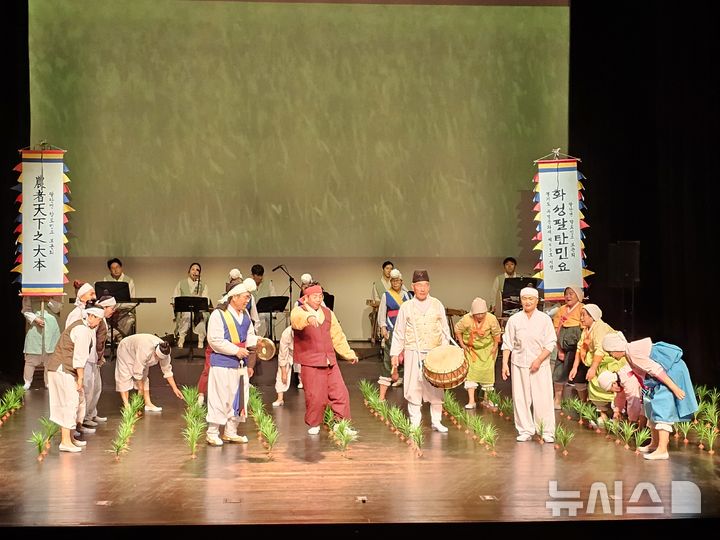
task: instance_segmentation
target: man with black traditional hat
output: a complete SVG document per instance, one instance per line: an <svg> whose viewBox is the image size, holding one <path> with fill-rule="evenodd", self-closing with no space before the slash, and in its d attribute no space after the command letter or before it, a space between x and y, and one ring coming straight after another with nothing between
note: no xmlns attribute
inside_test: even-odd
<svg viewBox="0 0 720 540"><path fill-rule="evenodd" d="M390 351L392 368L397 368L400 363L400 354L404 355L404 396L408 403L408 413L413 426L420 426L422 417L421 409L423 402L430 402L431 424L433 429L445 434L449 429L441 423L444 390L431 385L423 375L423 364L429 351L439 346L449 344L450 334L445 308L439 300L429 295L430 289L428 270L414 270L412 281L414 298L403 303L400 307L395 324Z"/></svg>

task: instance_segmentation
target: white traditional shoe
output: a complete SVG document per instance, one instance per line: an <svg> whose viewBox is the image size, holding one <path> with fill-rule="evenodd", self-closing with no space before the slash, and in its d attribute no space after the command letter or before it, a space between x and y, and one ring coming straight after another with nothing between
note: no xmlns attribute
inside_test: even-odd
<svg viewBox="0 0 720 540"><path fill-rule="evenodd" d="M554 443L555 441L554 437L549 435L543 435L543 437L542 438L545 443Z"/></svg>
<svg viewBox="0 0 720 540"><path fill-rule="evenodd" d="M25 384L23 386L24 390L29 390L31 385L31 382L25 382Z"/></svg>
<svg viewBox="0 0 720 540"><path fill-rule="evenodd" d="M215 434L206 434L206 441L209 445L219 447L219 446L223 446L223 442L219 436Z"/></svg>
<svg viewBox="0 0 720 540"><path fill-rule="evenodd" d="M403 379L401 376L397 381L393 382L391 386L396 387L404 386L403 385Z"/></svg>
<svg viewBox="0 0 720 540"><path fill-rule="evenodd" d="M83 447L87 445L87 441L75 439L74 438L73 443L74 445L78 447Z"/></svg>
<svg viewBox="0 0 720 540"><path fill-rule="evenodd" d="M184 346L185 338L186 337L182 336L178 339L177 346L179 348L183 348Z"/></svg>
<svg viewBox="0 0 720 540"><path fill-rule="evenodd" d="M669 455L668 452L660 453L656 451L651 453L646 453L643 455L644 459L649 460L665 460L669 459Z"/></svg>
<svg viewBox="0 0 720 540"><path fill-rule="evenodd" d="M81 426L77 431L81 432L82 433L91 434L96 432L96 430L94 428L83 425L81 425Z"/></svg>
<svg viewBox="0 0 720 540"><path fill-rule="evenodd" d="M61 443L59 446L59 450L62 452L69 452L74 453L83 451L82 450L82 448L73 444L69 445L65 445Z"/></svg>
<svg viewBox="0 0 720 540"><path fill-rule="evenodd" d="M198 339L198 347L199 349L203 349L204 347L204 340L200 339L199 341Z"/></svg>
<svg viewBox="0 0 720 540"><path fill-rule="evenodd" d="M149 406L146 405L144 408L145 411L152 412L160 412L162 411L162 407L157 406L153 405Z"/></svg>
<svg viewBox="0 0 720 540"><path fill-rule="evenodd" d="M440 433L446 433L449 431L447 427L442 424L438 422L432 424L432 429L439 432Z"/></svg>
<svg viewBox="0 0 720 540"><path fill-rule="evenodd" d="M320 426L312 426L314 427L310 427L307 432L308 432L309 435L318 435L320 431Z"/></svg>
<svg viewBox="0 0 720 540"><path fill-rule="evenodd" d="M248 437L242 435L234 434L230 434L224 433L221 437L222 441L230 442L235 443L241 443L245 444L248 443Z"/></svg>
<svg viewBox="0 0 720 540"><path fill-rule="evenodd" d="M87 426L88 427L94 428L98 426L98 423L94 421L91 419L87 419L83 421L83 425Z"/></svg>
<svg viewBox="0 0 720 540"><path fill-rule="evenodd" d="M532 436L527 434L522 434L524 435L519 435L516 437L516 441L521 442L526 442L531 440L532 438Z"/></svg>
<svg viewBox="0 0 720 540"><path fill-rule="evenodd" d="M279 407L284 405L284 400L278 400L273 402L272 401L272 406L275 407Z"/></svg>
<svg viewBox="0 0 720 540"><path fill-rule="evenodd" d="M101 416L96 416L92 418L93 421L97 423L103 423L107 422L107 417Z"/></svg>
<svg viewBox="0 0 720 540"><path fill-rule="evenodd" d="M476 403L469 403L464 406L465 409L475 409L477 405Z"/></svg>
<svg viewBox="0 0 720 540"><path fill-rule="evenodd" d="M203 405L205 400L205 397L202 393L198 395L197 403L200 405Z"/></svg>
<svg viewBox="0 0 720 540"><path fill-rule="evenodd" d="M647 446L639 447L636 449L641 453L648 453L653 452L658 448L656 447L652 447L649 445L645 445Z"/></svg>
<svg viewBox="0 0 720 540"><path fill-rule="evenodd" d="M302 381L300 381L297 386L298 389L303 389L304 387Z"/></svg>

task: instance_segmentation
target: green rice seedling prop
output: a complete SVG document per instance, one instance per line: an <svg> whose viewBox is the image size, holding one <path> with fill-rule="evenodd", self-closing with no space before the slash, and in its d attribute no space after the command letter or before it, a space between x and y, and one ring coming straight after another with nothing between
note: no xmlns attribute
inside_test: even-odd
<svg viewBox="0 0 720 540"><path fill-rule="evenodd" d="M618 420L614 419L609 419L604 422L604 427L606 434L606 438L610 440L614 439L617 431L618 424Z"/></svg>
<svg viewBox="0 0 720 540"><path fill-rule="evenodd" d="M345 457L349 447L349 443L357 439L357 433L353 430L348 418L337 421L333 429L336 444L340 447L342 455Z"/></svg>
<svg viewBox="0 0 720 540"><path fill-rule="evenodd" d="M711 425L707 425L702 428L704 429L703 436L704 441L707 443L708 453L713 456L714 452L714 444L718 435L718 431Z"/></svg>
<svg viewBox="0 0 720 540"><path fill-rule="evenodd" d="M699 419L704 415L704 412L710 402L708 401L702 401L698 403L698 408L693 414L693 424L697 424L699 423Z"/></svg>
<svg viewBox="0 0 720 540"><path fill-rule="evenodd" d="M720 392L717 388L713 388L709 391L707 396L711 403L718 405L720 401Z"/></svg>
<svg viewBox="0 0 720 540"><path fill-rule="evenodd" d="M485 423L485 425L483 437L485 441L486 445L486 449L490 450L491 456L496 456L497 454L495 449L497 440L499 436L499 431L497 427L493 424L489 423Z"/></svg>
<svg viewBox="0 0 720 540"><path fill-rule="evenodd" d="M191 459L195 459L197 454L198 444L202 437L207 427L207 424L203 418L199 418L191 413L188 408L184 416L186 422L186 426L182 432L183 436L186 441L191 454ZM197 401L194 401L195 405L197 405Z"/></svg>
<svg viewBox="0 0 720 540"><path fill-rule="evenodd" d="M261 437L263 446L268 450L268 458L272 460L272 451L274 446L279 438L279 433L273 417L268 414L263 414L256 418L258 430Z"/></svg>
<svg viewBox="0 0 720 540"><path fill-rule="evenodd" d="M601 431L597 426L598 413L597 409L593 403L589 402L586 402L581 404L580 413L581 417L586 421L588 426L592 429L597 429L597 433Z"/></svg>
<svg viewBox="0 0 720 540"><path fill-rule="evenodd" d="M379 392L375 385L366 379L363 379L358 382L358 386L364 399L365 406L369 406L369 399L374 393L379 399Z"/></svg>
<svg viewBox="0 0 720 540"><path fill-rule="evenodd" d="M189 386L183 385L181 388L181 392L183 396L185 402L187 406L198 403L199 395L199 390L197 386Z"/></svg>
<svg viewBox="0 0 720 540"><path fill-rule="evenodd" d="M392 404L387 410L387 416L390 422L391 426L391 430L395 433L400 436L401 440L404 440L404 436L400 430L399 427L402 423L405 417L404 412L398 407Z"/></svg>
<svg viewBox="0 0 720 540"><path fill-rule="evenodd" d="M693 428L693 424L689 421L681 422L675 424L676 432L682 434L684 444L689 444L688 435L689 431Z"/></svg>
<svg viewBox="0 0 720 540"><path fill-rule="evenodd" d="M635 453L637 454L641 453L639 449L643 446L645 442L651 439L651 432L648 427L644 427L641 429L637 429L634 434L635 444Z"/></svg>
<svg viewBox="0 0 720 540"><path fill-rule="evenodd" d="M136 417L132 414L132 409L128 407L127 409L123 409L123 418L117 429L116 435L111 444L111 448L109 452L113 453L116 461L119 461L121 455L129 451L129 440L134 428L134 422ZM128 410L128 416L125 415L125 410Z"/></svg>
<svg viewBox="0 0 720 540"><path fill-rule="evenodd" d="M500 404L500 416L505 417L508 421L512 420L514 413L514 405L511 397L503 397Z"/></svg>
<svg viewBox="0 0 720 540"><path fill-rule="evenodd" d="M17 385L10 388L3 394L2 400L0 400L0 426L18 409L22 406L25 393L25 388L21 385Z"/></svg>
<svg viewBox="0 0 720 540"><path fill-rule="evenodd" d="M584 421L582 414L582 412L584 409L584 402L577 398L571 398L571 405L572 409L578 416L578 424L583 425Z"/></svg>
<svg viewBox="0 0 720 540"><path fill-rule="evenodd" d="M705 385L695 385L694 389L698 402L702 402L706 400L706 397L709 391L709 388Z"/></svg>
<svg viewBox="0 0 720 540"><path fill-rule="evenodd" d="M60 431L60 426L51 420L45 417L40 417L39 421L42 427L42 431L46 439L46 447L49 448L51 439Z"/></svg>
<svg viewBox="0 0 720 540"><path fill-rule="evenodd" d="M635 424L626 420L620 421L619 432L621 437L625 444L624 447L626 450L629 449L629 444L637 428Z"/></svg>
<svg viewBox="0 0 720 540"><path fill-rule="evenodd" d="M33 446L36 450L38 454L37 459L40 463L43 459L47 452L46 443L46 439L44 433L40 432L32 431L31 437L28 440Z"/></svg>
<svg viewBox="0 0 720 540"><path fill-rule="evenodd" d="M718 420L720 413L720 409L717 403L710 401L706 406L700 419L707 426L712 426L713 428L717 428Z"/></svg>
<svg viewBox="0 0 720 540"><path fill-rule="evenodd" d="M424 443L424 434L421 426L412 426L410 430L410 439L412 442L412 444L415 448L417 457L422 457L423 453L421 449Z"/></svg>
<svg viewBox="0 0 720 540"><path fill-rule="evenodd" d="M325 406L323 422L327 429L331 431L331 433L336 421L335 418L334 413L331 408L329 404Z"/></svg>
<svg viewBox="0 0 720 540"><path fill-rule="evenodd" d="M247 411L248 409L250 415L254 417L264 411L264 408L262 398L262 394L255 386L251 386L249 390L249 398L247 406Z"/></svg>
<svg viewBox="0 0 720 540"><path fill-rule="evenodd" d="M142 412L144 409L145 404L143 396L137 393L130 396L129 401L130 408L133 412L134 415L138 418L142 416Z"/></svg>
<svg viewBox="0 0 720 540"><path fill-rule="evenodd" d="M481 415L469 415L468 422L468 428L473 431L472 439L476 441L480 444L485 444L485 439L486 425L488 425L483 419Z"/></svg>
<svg viewBox="0 0 720 540"><path fill-rule="evenodd" d="M544 442L545 442L543 438L545 423L543 419L541 418L539 422L537 423L536 428L536 433L538 436L540 444L544 444Z"/></svg>
<svg viewBox="0 0 720 540"><path fill-rule="evenodd" d="M389 414L390 414L391 404L384 400L382 401L378 401L377 406L377 416L381 422L385 423L386 427L390 425Z"/></svg>
<svg viewBox="0 0 720 540"><path fill-rule="evenodd" d="M444 413L450 418L451 422L460 428L462 426L458 426L458 421L462 418L462 414L464 411L464 407L458 402L453 393L449 390L445 390L443 403Z"/></svg>
<svg viewBox="0 0 720 540"><path fill-rule="evenodd" d="M487 391L487 399L490 403L483 402L483 404L491 409L491 410L496 411L498 410L498 406L501 400L501 394L497 390L494 389Z"/></svg>
<svg viewBox="0 0 720 540"><path fill-rule="evenodd" d="M561 402L560 416L567 416L568 420L572 418L571 413L575 410L573 406L573 398L563 398Z"/></svg>
<svg viewBox="0 0 720 540"><path fill-rule="evenodd" d="M557 424L555 432L555 438L557 445L558 449L562 449L563 456L567 456L568 452L567 448L575 436L574 432L566 428L561 424Z"/></svg>

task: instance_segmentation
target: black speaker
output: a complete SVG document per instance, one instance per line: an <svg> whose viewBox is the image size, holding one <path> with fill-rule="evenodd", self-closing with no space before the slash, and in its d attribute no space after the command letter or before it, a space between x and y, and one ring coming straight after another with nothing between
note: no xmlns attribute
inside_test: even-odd
<svg viewBox="0 0 720 540"><path fill-rule="evenodd" d="M640 281L640 241L620 241L614 244L609 244L608 248L608 268L609 286L619 288L636 286Z"/></svg>

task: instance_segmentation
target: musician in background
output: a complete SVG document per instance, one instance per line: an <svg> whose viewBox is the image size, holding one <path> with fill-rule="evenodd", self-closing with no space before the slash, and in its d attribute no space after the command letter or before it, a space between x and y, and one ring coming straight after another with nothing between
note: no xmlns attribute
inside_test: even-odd
<svg viewBox="0 0 720 540"><path fill-rule="evenodd" d="M175 333L178 337L178 347L182 348L192 320L194 325L193 331L198 335L198 348L203 348L206 335L206 321L208 316L208 312L199 312L192 314L188 312L177 313L175 319L176 324ZM207 284L201 281L201 264L194 262L189 266L187 278L180 280L176 286L173 295L173 300L170 304L174 306L174 298L181 296L195 296L209 298L209 293Z"/></svg>
<svg viewBox="0 0 720 540"><path fill-rule="evenodd" d="M549 360L550 355L556 345L557 336L551 318L537 308L539 297L537 289L526 287L520 291L520 299L523 309L509 317L503 337L502 378L506 380L512 375L511 380L515 425L519 435L515 438L519 442L530 441L535 433L542 427L542 432L538 434L548 443L554 442L555 426L555 416L553 404L553 393L552 372ZM512 356L512 367L509 366Z"/></svg>
<svg viewBox="0 0 720 540"><path fill-rule="evenodd" d="M119 342L121 338L132 334L135 327L135 305L130 303L120 303L116 305L114 314L112 318L108 320L109 324L117 331L116 338ZM135 284L133 278L125 274L123 270L123 265L120 259L113 258L107 261L107 266L110 273L102 278L106 281L127 282L131 299L136 297Z"/></svg>
<svg viewBox="0 0 720 540"><path fill-rule="evenodd" d="M505 279L518 277L516 270L517 262L515 258L511 257L506 257L503 261L504 272L496 276L493 282L491 295L490 299L493 304L490 308L490 311L494 311L498 315L502 315L502 299L501 297L504 285Z"/></svg>
<svg viewBox="0 0 720 540"><path fill-rule="evenodd" d="M391 289L390 274L394 267L393 262L387 260L382 263L382 273L379 281L373 282L372 296L372 300L376 301L380 301L385 292Z"/></svg>
<svg viewBox="0 0 720 540"><path fill-rule="evenodd" d="M256 335L260 336L264 336L268 335L269 327L272 321L272 314L268 313L258 314L257 309L257 301L261 298L271 296L276 296L276 292L272 280L264 280L264 273L265 271L263 265L256 264L251 267L251 278L255 281L257 288L251 300L251 306L248 307L255 326Z"/></svg>
<svg viewBox="0 0 720 540"><path fill-rule="evenodd" d="M427 270L414 270L412 286L415 296L400 306L392 337L390 352L392 368L399 368L401 352L404 356L404 396L408 403L408 413L413 426L420 426L422 418L421 406L423 402L429 402L432 428L441 433L446 433L449 429L441 423L444 391L431 385L424 376L423 365L429 351L439 346L449 344L450 334L445 308L439 300L429 295L430 289L429 276Z"/></svg>
<svg viewBox="0 0 720 540"><path fill-rule="evenodd" d="M378 380L380 400L385 400L387 391L390 386L403 386L403 368L399 365L395 370L392 366L390 355L390 350L393 332L399 311L401 305L412 298L412 293L403 290L403 282L402 275L398 269L394 268L390 274L391 289L383 294L378 310L378 320L382 337L383 360L380 375Z"/></svg>

